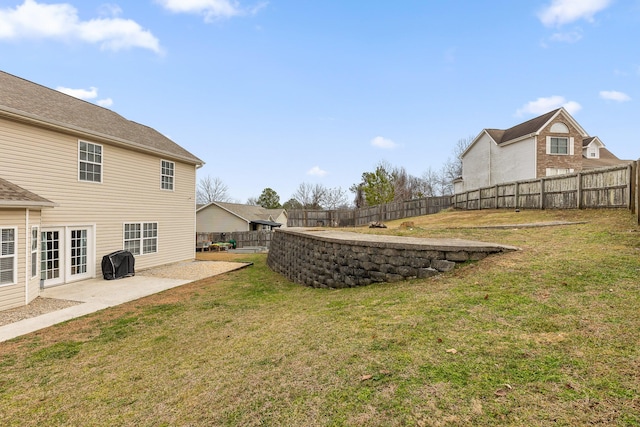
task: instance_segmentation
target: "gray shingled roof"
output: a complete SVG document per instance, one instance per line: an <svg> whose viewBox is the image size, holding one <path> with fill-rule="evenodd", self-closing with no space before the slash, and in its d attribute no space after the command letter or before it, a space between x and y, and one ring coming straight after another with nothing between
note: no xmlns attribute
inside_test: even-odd
<svg viewBox="0 0 640 427"><path fill-rule="evenodd" d="M260 206L233 203L219 202L213 202L218 206L231 212L241 218L250 222L261 221L268 221L271 216L277 216L283 209L267 209Z"/></svg>
<svg viewBox="0 0 640 427"><path fill-rule="evenodd" d="M582 144L583 147L587 147L596 137L594 136L595 137L591 137L585 138L583 139Z"/></svg>
<svg viewBox="0 0 640 427"><path fill-rule="evenodd" d="M201 160L159 132L147 126L129 120L110 110L65 94L4 72L0 70L0 111L16 114L50 124L60 126L79 132L92 134L131 146L170 156L197 165L204 164Z"/></svg>
<svg viewBox="0 0 640 427"><path fill-rule="evenodd" d="M583 170L592 169L615 166L632 163L632 160L621 160L611 152L603 147L599 147L599 158L597 159L585 157L583 159Z"/></svg>
<svg viewBox="0 0 640 427"><path fill-rule="evenodd" d="M498 144L516 139L536 132L540 130L544 124L548 122L560 109L556 109L545 114L534 118L503 131L495 129L487 130L491 136ZM495 139L499 135L499 139Z"/></svg>
<svg viewBox="0 0 640 427"><path fill-rule="evenodd" d="M0 207L27 207L31 206L36 207L51 207L55 206L55 203L6 180L0 177Z"/></svg>

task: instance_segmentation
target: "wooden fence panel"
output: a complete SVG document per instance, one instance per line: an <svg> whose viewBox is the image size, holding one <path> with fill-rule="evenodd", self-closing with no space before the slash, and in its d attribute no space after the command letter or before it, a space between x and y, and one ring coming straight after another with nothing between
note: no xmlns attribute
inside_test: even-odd
<svg viewBox="0 0 640 427"><path fill-rule="evenodd" d="M201 249L205 246L207 242L215 243L218 242L228 242L235 239L237 248L250 247L254 247L258 246L263 247L269 247L273 236L273 231L260 230L258 231L235 232L219 233L196 233L196 248Z"/></svg>
<svg viewBox="0 0 640 427"><path fill-rule="evenodd" d="M538 209L606 208L633 207L635 203L640 209L640 202L636 202L638 190L638 170L637 164L634 166L620 166L584 171L574 174L560 175L533 180L521 181L477 189L457 194L452 197L452 203L456 208L467 209L484 209L507 208Z"/></svg>
<svg viewBox="0 0 640 427"><path fill-rule="evenodd" d="M582 193L581 206L587 208L610 207L630 207L630 177L631 169L627 168L618 170L594 171L582 174Z"/></svg>
<svg viewBox="0 0 640 427"><path fill-rule="evenodd" d="M516 193L517 183L511 183L500 186L497 186L497 202L498 208L516 208Z"/></svg>
<svg viewBox="0 0 640 427"><path fill-rule="evenodd" d="M399 202L394 202L382 205L358 209L348 210L289 210L287 226L292 227L313 227L317 226L332 227L347 227L367 225L372 222L382 222L436 213L451 206L452 200L451 196L442 196Z"/></svg>

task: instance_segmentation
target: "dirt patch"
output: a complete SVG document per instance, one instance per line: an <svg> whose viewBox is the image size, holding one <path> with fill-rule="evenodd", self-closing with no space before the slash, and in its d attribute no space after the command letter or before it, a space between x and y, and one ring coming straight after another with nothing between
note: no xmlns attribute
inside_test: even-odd
<svg viewBox="0 0 640 427"><path fill-rule="evenodd" d="M195 281L214 276L245 267L250 264L246 263L223 261L186 261L157 267L137 272L136 274L142 276L186 280ZM0 311L0 327L26 319L42 315L67 308L76 305L83 303L81 302L61 299L37 297L30 304L12 309Z"/></svg>
<svg viewBox="0 0 640 427"><path fill-rule="evenodd" d="M196 260L194 261L185 261L140 271L136 274L143 276L186 280L195 281L242 268L249 264L245 263L224 261L204 261Z"/></svg>

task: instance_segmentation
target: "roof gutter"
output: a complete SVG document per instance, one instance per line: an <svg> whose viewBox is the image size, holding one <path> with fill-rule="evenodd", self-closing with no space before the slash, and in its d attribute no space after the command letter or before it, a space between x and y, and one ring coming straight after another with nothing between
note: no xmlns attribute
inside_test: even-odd
<svg viewBox="0 0 640 427"><path fill-rule="evenodd" d="M511 140L499 144L500 146L504 146L513 144L532 137L536 137L538 134L538 132L534 132Z"/></svg>
<svg viewBox="0 0 640 427"><path fill-rule="evenodd" d="M58 207L59 204L52 202L47 202L25 201L20 201L0 200L0 208L23 208L27 209L40 207L41 208L51 208Z"/></svg>

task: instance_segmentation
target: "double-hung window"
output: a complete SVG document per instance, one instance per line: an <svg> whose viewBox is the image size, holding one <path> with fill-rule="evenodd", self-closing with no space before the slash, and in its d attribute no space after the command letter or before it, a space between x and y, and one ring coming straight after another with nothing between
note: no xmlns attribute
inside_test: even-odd
<svg viewBox="0 0 640 427"><path fill-rule="evenodd" d="M140 255L153 253L157 253L158 226L158 222L142 222L140 223L125 223L123 232L124 234L123 239L124 241L123 248L135 255Z"/></svg>
<svg viewBox="0 0 640 427"><path fill-rule="evenodd" d="M175 163L167 160L161 160L161 189L165 190L169 190L174 191Z"/></svg>
<svg viewBox="0 0 640 427"><path fill-rule="evenodd" d="M16 235L17 233L15 228L0 228L0 285L16 284Z"/></svg>
<svg viewBox="0 0 640 427"><path fill-rule="evenodd" d="M569 143L568 138L564 137L550 137L550 154L569 154Z"/></svg>
<svg viewBox="0 0 640 427"><path fill-rule="evenodd" d="M102 146L98 144L95 144L83 141L79 141L79 181L95 182L102 183Z"/></svg>

